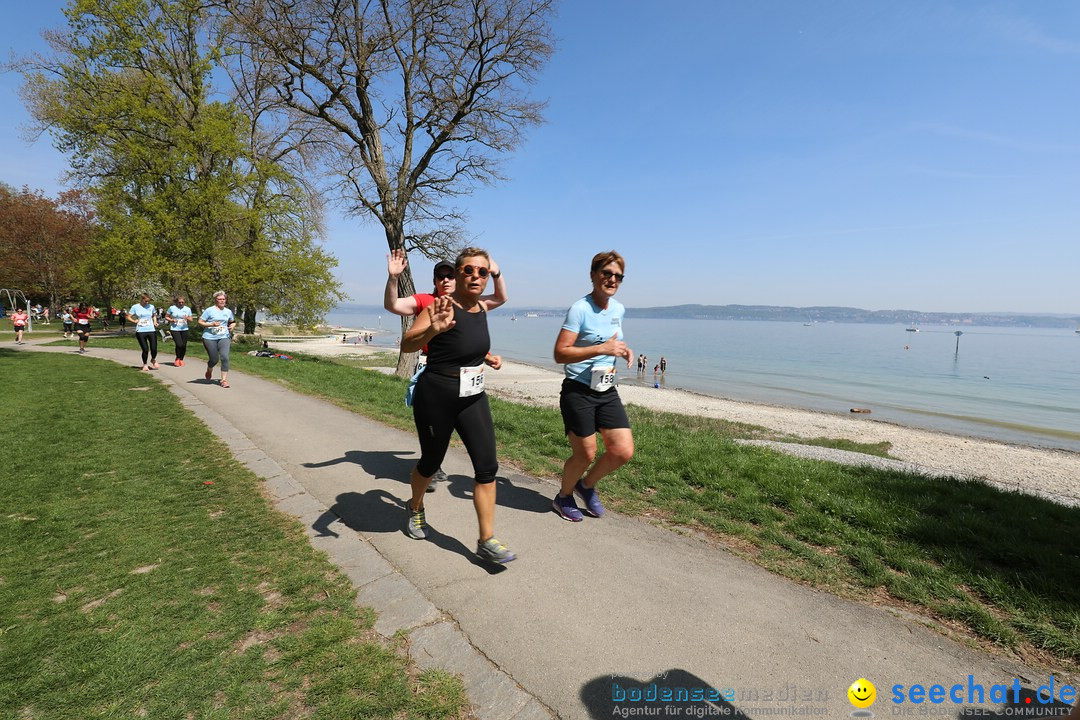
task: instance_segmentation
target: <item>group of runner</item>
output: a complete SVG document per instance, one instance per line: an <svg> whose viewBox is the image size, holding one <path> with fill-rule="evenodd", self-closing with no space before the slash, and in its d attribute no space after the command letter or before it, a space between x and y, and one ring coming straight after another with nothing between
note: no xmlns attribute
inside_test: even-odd
<svg viewBox="0 0 1080 720"><path fill-rule="evenodd" d="M415 315L417 319L401 340L402 352L425 350L406 399L412 405L422 456L411 472L406 534L415 539L426 539L430 533L423 504L446 454L452 432L457 431L472 461L474 477L473 501L478 523L477 556L488 561L507 564L517 556L494 536L497 461L494 428L483 376L487 368L498 370L503 364L500 356L492 353L486 313L507 301L505 279L487 251L472 246L462 251L453 263L444 260L434 266L434 291L398 298L398 277L408 264L403 251L395 250L387 257L388 277L384 299L386 309L401 315ZM591 291L570 307L554 344L554 359L564 366L565 377L560 394L560 410L572 453L564 464L560 490L551 501L554 511L566 521L581 522L586 514L599 519L605 512L595 487L602 478L628 462L634 454L634 442L626 412L616 389L617 364L624 360L628 369L635 356L623 340L624 308L614 297L624 279L625 261L616 251L597 253L590 265ZM605 452L597 458L596 433L604 439ZM489 278L495 281L495 293L484 295Z"/></svg>
<svg viewBox="0 0 1080 720"><path fill-rule="evenodd" d="M143 293L139 301L120 317L134 324L142 358L141 372L159 369L158 356L158 337L159 317L168 324L175 351L174 367L185 366L189 331L194 312L187 306L185 297L181 295L175 297L172 304L163 314L154 305L149 294ZM203 311L196 322L203 328L202 341L209 357L204 379L211 381L214 367L220 365L220 387L229 388L228 379L231 337L236 322L233 311L226 307L227 295L223 290L213 295L214 304ZM94 317L94 310L81 302L75 309L65 308L61 316L65 338L75 335L78 340L80 354L85 354L91 333L91 321ZM13 314L17 344L23 344L22 331L25 327L25 319L20 323Z"/></svg>

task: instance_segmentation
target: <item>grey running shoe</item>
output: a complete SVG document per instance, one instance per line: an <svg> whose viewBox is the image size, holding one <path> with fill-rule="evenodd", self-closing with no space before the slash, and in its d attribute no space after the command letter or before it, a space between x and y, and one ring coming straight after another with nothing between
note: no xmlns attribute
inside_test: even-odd
<svg viewBox="0 0 1080 720"><path fill-rule="evenodd" d="M409 511L409 517L405 529L406 534L411 538L420 540L428 538L428 526L426 522L424 508L417 511L413 511L410 506Z"/></svg>
<svg viewBox="0 0 1080 720"><path fill-rule="evenodd" d="M516 555L494 537L493 537L481 543L478 543L477 554L481 559L497 563L504 564L516 559Z"/></svg>
<svg viewBox="0 0 1080 720"><path fill-rule="evenodd" d="M440 467L432 478L427 487L426 492L430 493L436 491L436 483L441 482L446 482L448 479L446 474Z"/></svg>

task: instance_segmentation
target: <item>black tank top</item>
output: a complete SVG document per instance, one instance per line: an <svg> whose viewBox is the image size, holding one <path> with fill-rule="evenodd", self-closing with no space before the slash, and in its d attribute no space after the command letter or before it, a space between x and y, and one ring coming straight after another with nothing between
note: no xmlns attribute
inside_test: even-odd
<svg viewBox="0 0 1080 720"><path fill-rule="evenodd" d="M460 367L470 367L482 364L490 348L490 338L486 318L486 312L481 308L480 312L470 313L454 304L455 327L434 337L428 344L428 361L427 372L433 372L440 375L450 375L457 376Z"/></svg>

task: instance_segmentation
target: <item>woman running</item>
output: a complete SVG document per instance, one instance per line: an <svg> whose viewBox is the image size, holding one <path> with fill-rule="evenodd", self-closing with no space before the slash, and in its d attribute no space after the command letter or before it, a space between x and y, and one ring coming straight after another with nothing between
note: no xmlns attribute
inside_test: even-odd
<svg viewBox="0 0 1080 720"><path fill-rule="evenodd" d="M586 514L599 518L605 513L595 488L599 480L628 462L634 454L634 442L627 415L615 386L616 358L624 358L629 369L634 355L623 339L624 308L614 297L624 278L625 260L615 250L595 255L589 268L593 291L574 303L568 311L554 347L554 360L565 365L565 376L560 395L560 408L573 455L564 464L561 492L553 499L553 509L564 519L576 523L584 518L574 499L575 493L583 500ZM597 430L604 440L605 452L594 464Z"/></svg>
<svg viewBox="0 0 1080 720"><path fill-rule="evenodd" d="M160 369L156 359L158 352L157 319L155 306L151 303L149 294L143 293L139 302L131 307L126 316L136 327L136 336L142 352L142 372L148 372L151 368Z"/></svg>
<svg viewBox="0 0 1080 720"><path fill-rule="evenodd" d="M16 307L12 312L11 319L15 333L16 341L17 346L23 344L23 335L30 317L27 312Z"/></svg>
<svg viewBox="0 0 1080 720"><path fill-rule="evenodd" d="M189 324L192 314L191 309L186 306L186 299L182 296L176 296L173 304L167 309L165 317L170 324L170 333L173 339L175 355L174 366L184 366L189 329Z"/></svg>
<svg viewBox="0 0 1080 720"><path fill-rule="evenodd" d="M403 316L418 316L438 297L449 295L455 290L456 284L454 263L444 260L437 262L433 270L433 282L434 288L432 293L416 293L407 298L398 298L398 278L409 264L404 250L394 249L387 257L388 278L384 292L384 308L390 312ZM489 269L489 275L494 281L495 292L480 299L485 310L490 311L504 304L508 299L505 282L497 264L492 259ZM437 483L447 481L447 476L440 466L437 470L427 491L434 492ZM427 348L423 346L416 368L417 372L426 365Z"/></svg>
<svg viewBox="0 0 1080 720"><path fill-rule="evenodd" d="M199 319L200 326L206 328L203 333L203 343L208 353L209 358L205 375L205 380L211 380L214 366L218 364L219 360L221 365L220 386L225 389L230 387L227 378L229 367L231 333L235 325L235 318L233 312L225 307L227 299L225 292L220 290L213 295L215 305L204 310Z"/></svg>
<svg viewBox="0 0 1080 720"><path fill-rule="evenodd" d="M65 307L62 312L61 317L63 325L63 335L66 340L74 333L74 318L69 308Z"/></svg>
<svg viewBox="0 0 1080 720"><path fill-rule="evenodd" d="M495 476L498 469L494 429L488 399L484 390L484 364L497 370L502 366L501 357L491 354L486 312L482 298L490 271L490 258L487 252L478 248L467 248L455 259L456 287L451 294L436 298L405 334L401 346L402 352L414 352L428 345L428 368L418 379L413 402L414 418L423 455L411 473L411 496L406 532L413 539L424 539L429 535L424 510L424 496L432 477L444 459L452 432L456 430L470 456L474 472L473 501L479 528L477 554L481 559L504 564L515 559L516 555L494 537Z"/></svg>
<svg viewBox="0 0 1080 720"><path fill-rule="evenodd" d="M91 312L85 303L80 303L73 313L75 320L75 325L79 346L79 353L84 355L87 351L86 348L89 338L91 330L90 322L92 317Z"/></svg>

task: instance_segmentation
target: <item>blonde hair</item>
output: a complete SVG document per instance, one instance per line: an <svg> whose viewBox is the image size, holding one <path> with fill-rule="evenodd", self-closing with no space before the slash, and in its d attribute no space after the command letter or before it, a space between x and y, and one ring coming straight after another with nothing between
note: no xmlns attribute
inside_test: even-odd
<svg viewBox="0 0 1080 720"><path fill-rule="evenodd" d="M455 268L460 269L464 264L464 259L471 257L484 257L490 263L490 255L486 250L476 247L466 247L458 255L455 261Z"/></svg>
<svg viewBox="0 0 1080 720"><path fill-rule="evenodd" d="M226 297L227 299L227 295L224 290L219 290L213 294L212 299L216 300L219 296L222 297Z"/></svg>

